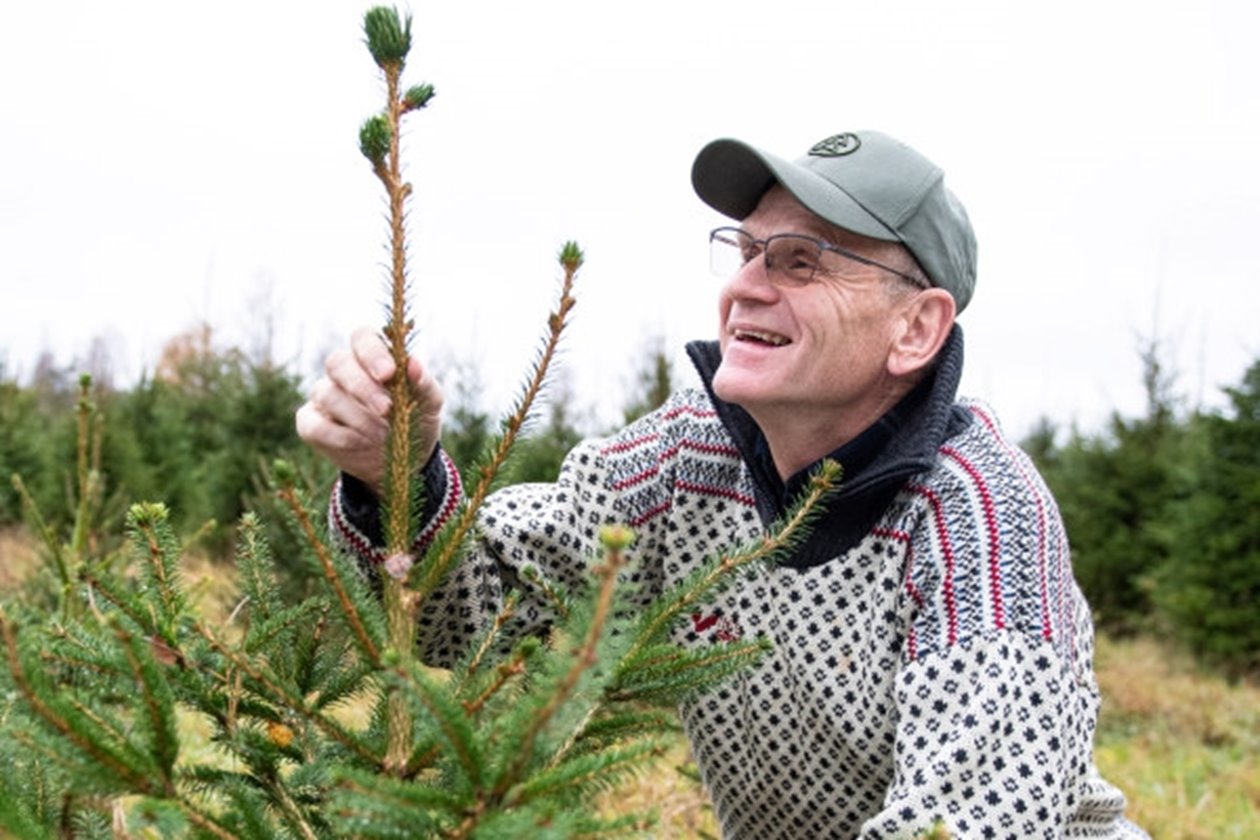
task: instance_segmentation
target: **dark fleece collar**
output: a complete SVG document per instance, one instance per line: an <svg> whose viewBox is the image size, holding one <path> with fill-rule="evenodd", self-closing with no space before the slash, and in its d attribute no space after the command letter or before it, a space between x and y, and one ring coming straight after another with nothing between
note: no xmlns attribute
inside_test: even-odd
<svg viewBox="0 0 1260 840"><path fill-rule="evenodd" d="M781 564L796 568L811 568L843 553L860 541L908 479L933 467L941 444L966 426L969 414L954 404L963 364L962 328L955 324L931 373L893 408L855 438L827 456L842 465L841 487L829 497L822 515L815 522L806 540ZM712 379L722 358L717 341L689 342L687 350L721 419L748 465L755 485L758 512L767 527L782 518L793 502L801 497L818 462L782 481L774 466L765 436L745 409L717 398L712 389Z"/></svg>

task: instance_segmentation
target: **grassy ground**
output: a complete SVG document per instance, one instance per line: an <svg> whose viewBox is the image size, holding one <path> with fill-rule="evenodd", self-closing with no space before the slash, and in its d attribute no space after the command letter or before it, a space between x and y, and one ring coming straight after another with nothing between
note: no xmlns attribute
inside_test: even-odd
<svg viewBox="0 0 1260 840"><path fill-rule="evenodd" d="M1231 685L1221 678L1201 671L1193 662L1152 641L1143 639L1120 642L1100 639L1096 666L1104 701L1095 757L1102 773L1129 796L1131 816L1160 840L1195 840L1260 837L1260 690L1260 686L1243 683Z"/></svg>
<svg viewBox="0 0 1260 840"><path fill-rule="evenodd" d="M1193 661L1150 639L1116 640L1100 637L1096 665L1104 702L1097 740L1096 759L1101 773L1129 797L1129 815L1159 840L1260 838L1260 684L1232 684L1199 668ZM681 734L668 754L632 784L602 797L594 806L606 813L657 811L658 824L652 836L660 839L717 837L718 831L705 791L682 769L690 764L687 746ZM193 560L184 571L193 584L193 596L208 614L230 611L233 588L227 571L204 560ZM24 576L37 561L38 551L17 531L0 531L0 593ZM189 753L195 753L206 739L194 718L184 721Z"/></svg>
<svg viewBox="0 0 1260 840"><path fill-rule="evenodd" d="M38 560L38 553L36 545L24 531L13 528L2 528L0 532L0 595L15 587L33 571Z"/></svg>

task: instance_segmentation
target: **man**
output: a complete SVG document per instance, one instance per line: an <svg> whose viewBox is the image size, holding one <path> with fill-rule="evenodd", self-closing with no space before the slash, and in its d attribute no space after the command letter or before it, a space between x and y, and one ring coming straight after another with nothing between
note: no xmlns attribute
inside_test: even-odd
<svg viewBox="0 0 1260 840"><path fill-rule="evenodd" d="M582 443L571 453L556 484L505 487L483 508L481 542L419 625L429 662L447 665L498 608L505 586L525 587L516 571L527 562L561 583L576 582L603 522L629 523L636 530L635 575L646 593L659 592L715 552L754 541L797 498L812 467L827 456L843 465L843 482L808 538L785 563L738 582L679 636L689 645L764 634L774 649L762 664L685 705L681 714L727 838L912 837L940 818L957 837L1144 837L1123 818L1124 797L1093 770L1092 745L1098 702L1089 611L1072 578L1065 534L1053 500L1031 463L1003 434L987 406L954 398L962 366L962 334L954 318L969 302L975 282L975 239L966 214L931 161L891 137L866 131L830 136L792 163L730 139L711 142L696 157L691 179L702 200L740 223L711 233L713 266L725 274L718 341L688 346L705 388L682 390L656 411L608 439ZM377 336L364 330L328 361L327 374L296 418L301 436L343 469L330 514L338 535L370 562L381 560L375 491L380 485L390 360ZM437 445L441 397L436 384L415 360L408 369L425 412L429 534L459 494L458 473ZM524 591L524 633L545 627L546 608Z"/></svg>

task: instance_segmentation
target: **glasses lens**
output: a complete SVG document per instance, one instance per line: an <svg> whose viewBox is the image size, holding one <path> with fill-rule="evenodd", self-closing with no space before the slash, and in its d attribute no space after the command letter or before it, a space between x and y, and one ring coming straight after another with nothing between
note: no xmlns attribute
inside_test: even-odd
<svg viewBox="0 0 1260 840"><path fill-rule="evenodd" d="M755 249L750 236L735 228L718 228L710 234L710 267L713 274L724 279L732 276L740 270L747 261L755 256Z"/></svg>
<svg viewBox="0 0 1260 840"><path fill-rule="evenodd" d="M818 242L809 237L787 234L772 236L767 244L766 264L772 278L777 277L796 284L805 284L810 282L818 271L822 252Z"/></svg>
<svg viewBox="0 0 1260 840"><path fill-rule="evenodd" d="M714 230L710 235L710 265L714 274L725 279L734 276L749 262L758 258L765 248L765 267L771 280L776 283L799 285L809 283L818 271L822 253L819 243L808 237L789 234L777 234L761 242L739 228L724 227Z"/></svg>

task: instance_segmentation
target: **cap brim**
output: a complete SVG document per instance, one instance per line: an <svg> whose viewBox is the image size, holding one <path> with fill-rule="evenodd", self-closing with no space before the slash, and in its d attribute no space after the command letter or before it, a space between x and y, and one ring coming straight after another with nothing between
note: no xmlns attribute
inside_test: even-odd
<svg viewBox="0 0 1260 840"><path fill-rule="evenodd" d="M697 155L692 168L692 181L695 191L704 202L723 215L739 220L746 218L755 210L765 192L777 182L812 212L838 227L865 236L886 241L898 241L899 237L845 192L842 188L804 166L792 163L733 139L719 139L708 144Z"/></svg>

